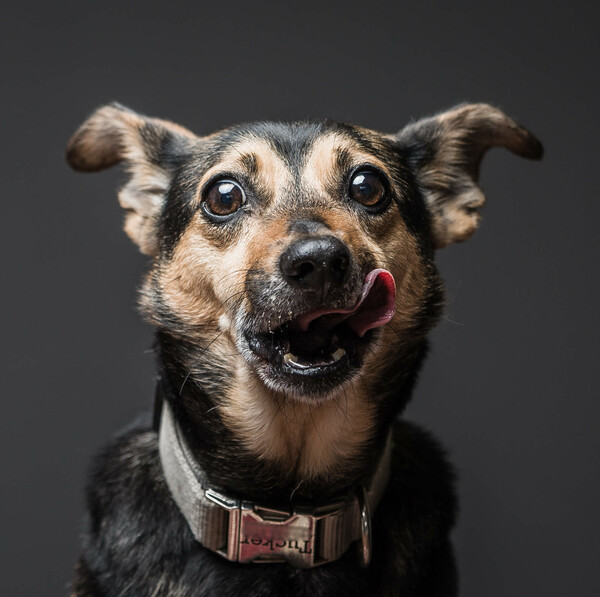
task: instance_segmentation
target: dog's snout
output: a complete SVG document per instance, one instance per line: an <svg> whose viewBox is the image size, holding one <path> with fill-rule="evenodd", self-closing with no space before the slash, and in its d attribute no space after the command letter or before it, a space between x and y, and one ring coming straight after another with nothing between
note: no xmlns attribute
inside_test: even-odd
<svg viewBox="0 0 600 597"><path fill-rule="evenodd" d="M284 278L290 285L304 290L313 291L324 289L326 292L329 288L342 285L346 278L350 265L350 252L343 242L332 236L301 238L291 244L281 256L280 261L280 268Z"/></svg>

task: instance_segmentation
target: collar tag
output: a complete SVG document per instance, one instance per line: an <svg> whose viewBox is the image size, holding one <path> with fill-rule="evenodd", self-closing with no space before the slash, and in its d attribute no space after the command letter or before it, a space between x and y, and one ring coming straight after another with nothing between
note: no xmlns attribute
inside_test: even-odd
<svg viewBox="0 0 600 597"><path fill-rule="evenodd" d="M304 512L299 509L288 511L269 508L248 502L234 502L212 489L206 489L205 496L210 500L229 511L228 534L227 547L217 551L228 559L242 563L276 563L287 562L299 568L310 568L329 561L319 555L317 547L318 527L321 520L330 517L338 517L344 514L346 504L342 501L311 512Z"/></svg>

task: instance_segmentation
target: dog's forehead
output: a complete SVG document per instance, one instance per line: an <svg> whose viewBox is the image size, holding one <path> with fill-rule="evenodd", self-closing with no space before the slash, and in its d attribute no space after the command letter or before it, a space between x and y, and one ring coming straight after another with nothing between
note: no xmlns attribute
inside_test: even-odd
<svg viewBox="0 0 600 597"><path fill-rule="evenodd" d="M350 125L325 121L309 123L259 123L237 127L219 134L215 139L218 150L213 156L212 164L202 177L205 182L219 173L239 174L257 180L272 190L288 188L300 179L309 186L320 187L333 176L360 164L371 164L385 171L385 163L378 156L376 133Z"/></svg>

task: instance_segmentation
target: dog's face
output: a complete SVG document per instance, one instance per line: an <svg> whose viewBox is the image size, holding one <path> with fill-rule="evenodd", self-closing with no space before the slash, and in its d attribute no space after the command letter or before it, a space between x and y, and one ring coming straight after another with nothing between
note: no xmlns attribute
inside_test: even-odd
<svg viewBox="0 0 600 597"><path fill-rule="evenodd" d="M351 388L362 395L399 359L414 352L440 311L442 291L433 260L434 249L468 238L477 226L484 198L477 184L480 160L487 149L498 144L526 157L541 157L541 147L534 137L495 108L474 103L413 124L395 135L386 135L354 126L329 122L286 124L262 123L236 127L202 138L172 123L143 117L116 104L100 109L85 122L69 143L68 160L76 170L96 171L126 160L132 177L119 196L127 212L125 229L142 250L155 258L143 290L143 306L151 321L178 343L187 373L200 384L209 385L223 398L249 390L285 396L302 403L322 403Z"/></svg>
<svg viewBox="0 0 600 597"><path fill-rule="evenodd" d="M380 327L394 318L395 302L399 300L393 335L402 336L415 322L432 282L424 247L426 239L417 238L428 215L407 189L408 176L394 155L391 141L366 132L328 124L287 126L262 124L218 134L185 163L175 179L175 186L189 190L181 204L166 208L179 215L188 211L185 225L174 223L175 231L159 232L159 238L175 236L177 240L159 248L159 261L146 294L148 310L153 314L157 304L180 320L189 340L203 347L221 332L229 339L224 354L236 352L267 387L302 399L321 400L361 373L369 357L380 359L393 348L394 341L380 342ZM394 279L401 292L395 292Z"/></svg>

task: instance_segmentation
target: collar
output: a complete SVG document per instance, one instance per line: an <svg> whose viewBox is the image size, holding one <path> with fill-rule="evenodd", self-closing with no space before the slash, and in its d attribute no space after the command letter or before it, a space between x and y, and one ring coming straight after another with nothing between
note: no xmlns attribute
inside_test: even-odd
<svg viewBox="0 0 600 597"><path fill-rule="evenodd" d="M375 509L389 480L391 449L391 433L388 437L385 448L376 470L367 486L361 485L353 491L319 507L301 507L275 509L252 502L233 498L212 488L205 474L189 449L166 401L163 401L159 434L159 454L166 481L173 498L187 522L196 540L204 546L231 561L239 562L274 563L286 562L298 568L309 568L337 560L346 552L352 543L358 541L360 560L364 566L369 565L371 554L371 514Z"/></svg>

